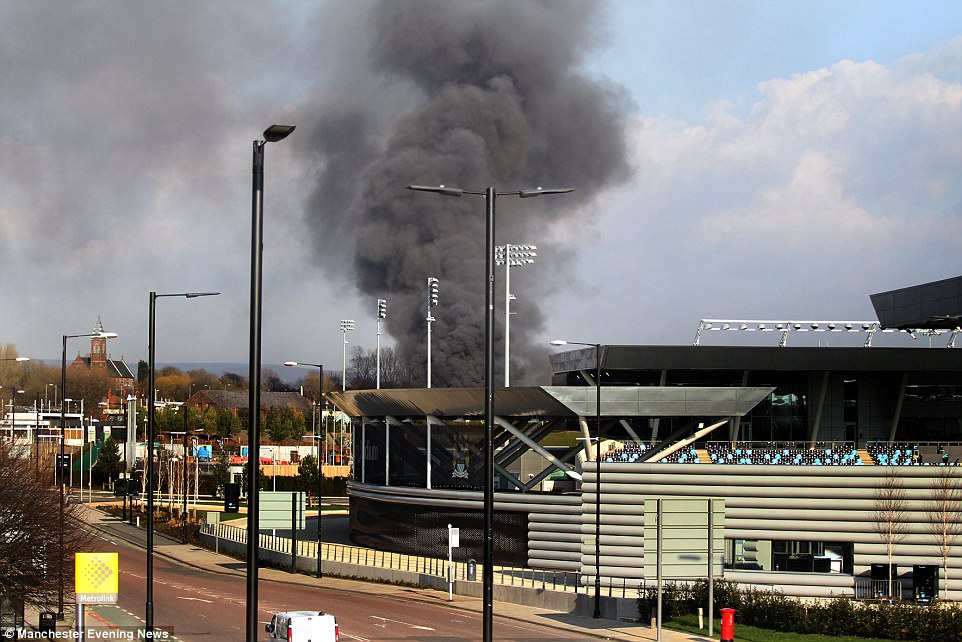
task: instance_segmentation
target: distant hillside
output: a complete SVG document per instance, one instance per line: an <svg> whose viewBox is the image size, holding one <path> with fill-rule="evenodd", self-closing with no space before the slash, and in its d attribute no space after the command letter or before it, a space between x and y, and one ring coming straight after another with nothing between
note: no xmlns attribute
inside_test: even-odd
<svg viewBox="0 0 962 642"><path fill-rule="evenodd" d="M192 370L203 369L217 376L221 376L225 373L234 373L246 378L249 374L249 363L182 363L162 362L155 365L159 369L166 366L173 366L185 372ZM282 381L292 384L303 378L309 371L302 368L289 368L281 364L262 364L262 370L267 369L273 370ZM61 364L61 359L33 359L33 361L41 362L48 366L59 368ZM136 376L137 370L137 361L126 362Z"/></svg>

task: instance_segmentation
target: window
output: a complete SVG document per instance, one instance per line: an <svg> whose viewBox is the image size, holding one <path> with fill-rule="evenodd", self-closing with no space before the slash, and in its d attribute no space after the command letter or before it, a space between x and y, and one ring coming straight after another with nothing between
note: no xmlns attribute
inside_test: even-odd
<svg viewBox="0 0 962 642"><path fill-rule="evenodd" d="M851 543L787 540L726 540L726 568L741 570L775 571L817 573L842 573L853 574L853 547Z"/></svg>

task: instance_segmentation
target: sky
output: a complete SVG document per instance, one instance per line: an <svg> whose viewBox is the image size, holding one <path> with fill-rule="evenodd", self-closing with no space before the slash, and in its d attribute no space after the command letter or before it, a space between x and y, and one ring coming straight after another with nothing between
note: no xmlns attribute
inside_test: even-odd
<svg viewBox="0 0 962 642"><path fill-rule="evenodd" d="M270 5L246 0L197 3L123 3L111 0L0 0L0 275L0 341L35 359L59 359L62 335L89 333L98 319L117 335L107 350L133 366L147 355L149 293L220 292L218 297L157 300L157 363L248 363L249 350L252 144L272 122L298 126L288 139L265 146L262 363L313 362L340 371L344 345L375 349L377 298L388 301L380 339L416 364L424 363L426 276L439 277L439 305L432 310L433 363L445 386L470 383L472 367L457 351L479 351L468 326L482 324L484 198L457 199L407 191L406 185L461 181L466 190L572 187L575 193L531 199L498 198L497 244L537 244L535 262L511 270L512 383L544 384L551 339L610 344L691 344L700 319L875 320L869 294L962 275L962 4L955 2L710 1L484 2L288 0ZM797 341L859 346L865 337L812 334ZM71 339L67 357L90 349L86 339ZM712 332L702 344L738 340ZM893 345L919 345L903 335L886 339ZM340 320L355 320L355 331L341 333ZM501 331L503 289L494 308Z"/></svg>

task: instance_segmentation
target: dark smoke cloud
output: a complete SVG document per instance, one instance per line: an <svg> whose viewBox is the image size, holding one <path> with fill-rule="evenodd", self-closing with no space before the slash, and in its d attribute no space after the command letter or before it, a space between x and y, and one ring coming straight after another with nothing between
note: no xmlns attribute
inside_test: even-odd
<svg viewBox="0 0 962 642"><path fill-rule="evenodd" d="M369 297L389 299L387 330L396 340L399 354L424 381L426 343L426 277L440 278L440 299L432 331L432 385L437 386L481 385L483 373L484 257L484 198L478 197L449 198L404 190L408 184L450 185L480 191L490 185L504 191L536 187L575 187L574 194L521 201L511 196L498 199L497 243L543 243L549 228L578 216L599 191L629 176L623 126L627 100L621 90L578 70L583 58L600 40L601 5L586 1L465 2L440 1L390 2L372 4L369 20L371 45L366 67L353 72L379 78L384 84L355 92L356 98L322 101L310 138L311 153L318 167L317 186L306 211L321 263ZM556 238L535 266L512 272L512 289L525 303L511 333L512 384L544 382L547 346L537 344L546 313L534 303L559 284L564 254L572 251L576 238L561 248ZM496 318L503 319L503 269L498 269L499 295ZM401 110L384 98L401 95ZM537 269L538 279L524 276Z"/></svg>

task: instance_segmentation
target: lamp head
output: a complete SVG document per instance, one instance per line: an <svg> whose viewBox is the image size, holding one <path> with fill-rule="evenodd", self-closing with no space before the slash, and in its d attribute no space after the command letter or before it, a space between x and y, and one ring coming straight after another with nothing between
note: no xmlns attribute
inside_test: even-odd
<svg viewBox="0 0 962 642"><path fill-rule="evenodd" d="M519 197L524 198L529 198L547 194L556 194L569 193L574 191L574 188L560 188L546 189L539 187L532 190L520 190L518 193Z"/></svg>
<svg viewBox="0 0 962 642"><path fill-rule="evenodd" d="M564 340L552 340L551 342L550 340L550 345L555 346L564 346L568 344L568 342Z"/></svg>
<svg viewBox="0 0 962 642"><path fill-rule="evenodd" d="M276 142L282 140L295 130L295 126L291 125L284 125L274 124L265 130L263 135L266 142Z"/></svg>
<svg viewBox="0 0 962 642"><path fill-rule="evenodd" d="M287 361L282 365L289 367L293 367L299 365L298 362L294 361Z"/></svg>
<svg viewBox="0 0 962 642"><path fill-rule="evenodd" d="M460 197L464 194L464 189L447 187L443 185L435 186L409 185L406 189L417 191L423 191L436 193L448 196Z"/></svg>

